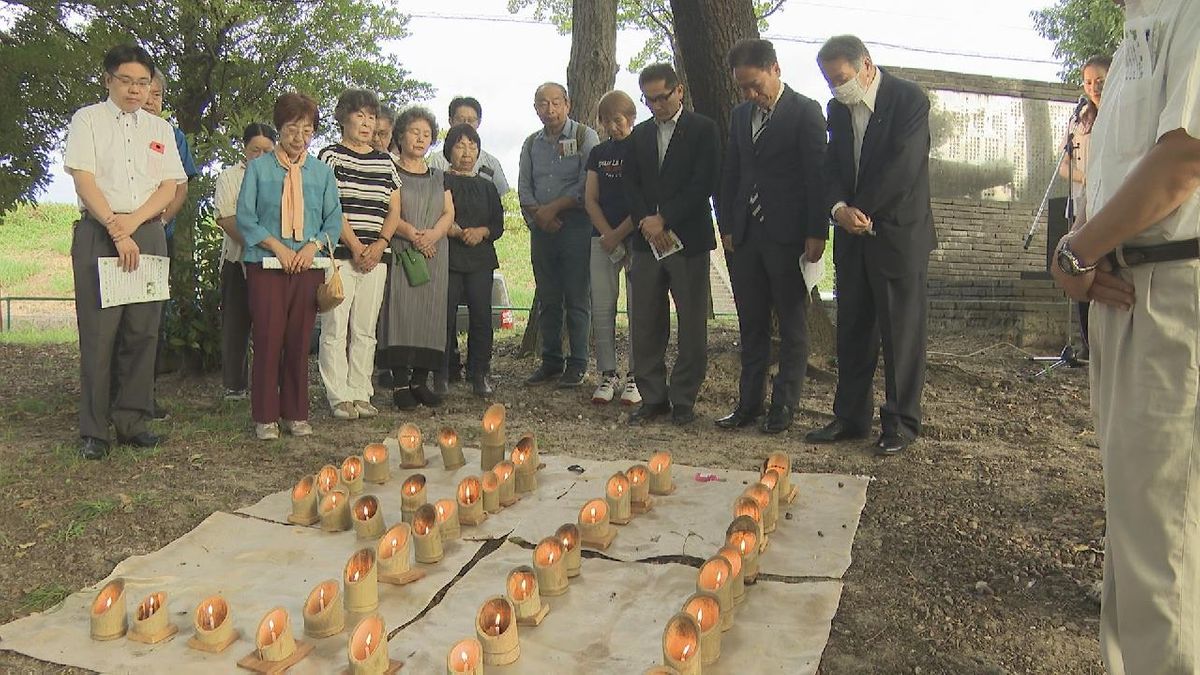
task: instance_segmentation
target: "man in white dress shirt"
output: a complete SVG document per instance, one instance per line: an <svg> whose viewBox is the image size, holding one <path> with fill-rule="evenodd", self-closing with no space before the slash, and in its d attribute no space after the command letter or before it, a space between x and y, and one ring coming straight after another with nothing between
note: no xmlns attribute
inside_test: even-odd
<svg viewBox="0 0 1200 675"><path fill-rule="evenodd" d="M1101 652L1109 673L1200 673L1200 503L1191 492L1200 487L1200 132L1200 4L1192 0L1128 0L1123 38L1105 86L1104 105L1092 131L1087 173L1088 222L1061 240L1052 270L1059 284L1076 300L1094 300L1090 323L1092 405L1103 461L1107 525L1101 617Z"/></svg>
<svg viewBox="0 0 1200 675"><path fill-rule="evenodd" d="M155 63L142 47L119 44L104 56L104 81L109 93L107 101L85 107L75 112L68 131L64 165L72 177L83 213L75 228L71 250L80 345L81 390L80 413L81 456L98 460L107 454L110 443L109 423L113 425L117 442L142 447L153 447L163 440L146 429L153 408L155 355L162 305L161 301L100 308L98 258L117 257L122 270L136 271L140 254L167 255L166 240L160 215L176 195L176 186L187 181L170 124L142 109L150 90Z"/></svg>

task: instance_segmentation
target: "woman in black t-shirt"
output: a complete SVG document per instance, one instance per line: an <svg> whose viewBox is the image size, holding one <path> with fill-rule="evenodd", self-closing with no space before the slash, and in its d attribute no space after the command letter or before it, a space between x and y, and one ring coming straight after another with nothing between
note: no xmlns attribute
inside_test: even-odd
<svg viewBox="0 0 1200 675"><path fill-rule="evenodd" d="M472 173L480 151L480 137L473 127L464 123L452 128L445 139L443 152L451 167L445 176L445 187L452 194L456 217L449 234L449 280L447 326L446 371L459 368L457 342L457 308L464 295L469 317L466 371L474 393L479 396L491 395L493 390L488 378L493 345L491 300L493 271L499 267L494 242L504 234L504 215L498 192L493 182Z"/></svg>

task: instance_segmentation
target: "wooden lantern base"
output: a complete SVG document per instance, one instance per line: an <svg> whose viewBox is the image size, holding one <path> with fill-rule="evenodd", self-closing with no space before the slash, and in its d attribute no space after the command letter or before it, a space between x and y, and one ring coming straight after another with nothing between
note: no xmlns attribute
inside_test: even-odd
<svg viewBox="0 0 1200 675"><path fill-rule="evenodd" d="M652 509L654 501L652 497L648 496L645 501L631 501L631 509L634 514L644 514L650 512Z"/></svg>
<svg viewBox="0 0 1200 675"><path fill-rule="evenodd" d="M595 550L605 550L609 547L616 536L616 531L610 527L607 532L603 537L593 539L586 536L581 535L581 545Z"/></svg>
<svg viewBox="0 0 1200 675"><path fill-rule="evenodd" d="M515 662L520 657L520 644L518 640L510 650L503 652L492 652L484 651L483 656L484 664L488 666L501 666L508 665Z"/></svg>
<svg viewBox="0 0 1200 675"><path fill-rule="evenodd" d="M405 572L394 574L390 574L378 573L378 582L401 586L407 585L417 581L425 577L425 572L418 569L411 569Z"/></svg>
<svg viewBox="0 0 1200 675"><path fill-rule="evenodd" d="M270 675L283 672L303 659L313 650L315 644L296 640L296 648L292 655L280 661L267 661L259 658L257 648L238 661L238 666L245 669Z"/></svg>
<svg viewBox="0 0 1200 675"><path fill-rule="evenodd" d="M792 485L790 490L788 494L780 497L780 503L789 505L793 503L798 495L798 486Z"/></svg>
<svg viewBox="0 0 1200 675"><path fill-rule="evenodd" d="M290 514L287 519L289 523L302 526L310 526L320 521L320 515L314 515L310 517L298 516L295 514Z"/></svg>
<svg viewBox="0 0 1200 675"><path fill-rule="evenodd" d="M393 659L390 659L387 668L382 671L383 675L392 675L400 670L403 666L405 662ZM341 671L342 675L350 675L352 670L348 667Z"/></svg>
<svg viewBox="0 0 1200 675"><path fill-rule="evenodd" d="M425 458L423 462L419 463L401 463L400 467L405 470L410 469L419 469L427 467L429 464L429 459Z"/></svg>
<svg viewBox="0 0 1200 675"><path fill-rule="evenodd" d="M194 636L187 641L187 646L192 649L210 653L219 653L223 651L240 638L240 631L234 630L225 641L218 643L204 643Z"/></svg>
<svg viewBox="0 0 1200 675"><path fill-rule="evenodd" d="M549 605L543 604L539 612L532 616L522 618L518 618L518 626L531 626L536 627L544 620L550 609Z"/></svg>
<svg viewBox="0 0 1200 675"><path fill-rule="evenodd" d="M178 633L178 626L169 623L160 631L153 634L145 634L137 632L131 629L127 634L128 639L145 644L156 644L168 640Z"/></svg>

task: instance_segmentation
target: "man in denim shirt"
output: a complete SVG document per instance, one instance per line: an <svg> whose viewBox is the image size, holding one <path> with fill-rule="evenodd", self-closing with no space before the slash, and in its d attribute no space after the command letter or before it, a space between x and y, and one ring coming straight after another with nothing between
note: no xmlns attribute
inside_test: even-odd
<svg viewBox="0 0 1200 675"><path fill-rule="evenodd" d="M531 255L538 300L542 306L539 326L543 341L542 364L525 382L535 385L557 379L559 388L577 387L582 383L587 367L590 318L590 283L589 270L591 223L582 206L582 196L586 178L586 159L599 140L594 130L569 118L570 100L565 87L549 81L535 90L534 107L544 127L526 139L521 151L518 189L522 213L531 230ZM564 359L561 336L565 313L571 354Z"/></svg>

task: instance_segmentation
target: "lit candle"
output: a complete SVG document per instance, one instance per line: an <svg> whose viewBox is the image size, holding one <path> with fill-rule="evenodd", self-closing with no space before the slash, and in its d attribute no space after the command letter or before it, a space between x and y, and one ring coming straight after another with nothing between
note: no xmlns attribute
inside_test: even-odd
<svg viewBox="0 0 1200 675"><path fill-rule="evenodd" d="M533 561L539 588L542 594L550 597L561 595L566 592L568 585L568 579L565 567L565 553L561 541L555 537L546 537L539 542L533 553Z"/></svg>
<svg viewBox="0 0 1200 675"><path fill-rule="evenodd" d="M734 500L733 517L746 516L752 519L758 525L758 538L761 543L764 534L762 510L757 500L753 497L747 494L743 494Z"/></svg>
<svg viewBox="0 0 1200 675"><path fill-rule="evenodd" d="M344 603L346 612L352 615L361 615L373 612L378 608L378 573L375 552L372 548L363 548L354 553L348 560L344 570L343 580L344 590Z"/></svg>
<svg viewBox="0 0 1200 675"><path fill-rule="evenodd" d="M319 470L316 476L318 492L318 497L323 497L330 492L339 487L341 480L338 468L331 465L326 465Z"/></svg>
<svg viewBox="0 0 1200 675"><path fill-rule="evenodd" d="M701 652L700 629L694 617L685 612L680 612L667 621L662 640L664 665L671 668L680 675L700 675L702 659Z"/></svg>
<svg viewBox="0 0 1200 675"><path fill-rule="evenodd" d="M722 613L719 603L719 598L710 592L700 591L689 597L683 605L683 611L694 618L699 628L700 634L700 643L701 663L706 666L714 663L719 659L721 652L721 640L722 632L720 628Z"/></svg>
<svg viewBox="0 0 1200 675"><path fill-rule="evenodd" d="M528 566L519 566L510 571L506 583L507 595L514 605L518 623L525 625L538 625L548 612L548 605L542 605L539 580L538 574Z"/></svg>
<svg viewBox="0 0 1200 675"><path fill-rule="evenodd" d="M292 634L289 618L285 608L277 607L270 611L260 620L255 639L258 657L261 661L274 662L281 662L290 658L296 653L296 643Z"/></svg>
<svg viewBox="0 0 1200 675"><path fill-rule="evenodd" d="M426 477L422 474L418 473L410 476L403 482L401 490L402 503L401 510L403 522L411 523L416 510L427 502L426 491Z"/></svg>
<svg viewBox="0 0 1200 675"><path fill-rule="evenodd" d="M362 457L357 456L350 456L345 459L342 464L340 473L342 482L350 496L356 496L362 493L364 488L363 483L364 466Z"/></svg>
<svg viewBox="0 0 1200 675"><path fill-rule="evenodd" d="M531 458L531 453L529 449L518 444L511 453L510 460L515 469L515 487L517 493L522 494L533 492L537 487L537 471L536 466Z"/></svg>
<svg viewBox="0 0 1200 675"><path fill-rule="evenodd" d="M439 562L443 556L443 546L435 507L430 504L425 504L418 509L414 516L412 527L416 562L423 564L433 564Z"/></svg>
<svg viewBox="0 0 1200 675"><path fill-rule="evenodd" d="M381 443L373 443L366 446L363 452L364 466L364 481L377 484L386 483L390 478L389 452L386 445Z"/></svg>
<svg viewBox="0 0 1200 675"><path fill-rule="evenodd" d="M557 529L555 536L562 544L564 551L564 564L568 578L579 576L581 572L581 557L580 532L577 524L567 523Z"/></svg>
<svg viewBox="0 0 1200 675"><path fill-rule="evenodd" d="M761 477L759 485L768 489L769 493L769 501L768 506L764 514L764 532L773 532L776 528L778 520L779 506L781 495L780 488L780 475L777 470L769 468Z"/></svg>
<svg viewBox="0 0 1200 675"><path fill-rule="evenodd" d="M671 472L673 461L670 453L666 451L660 451L653 454L648 464L650 477L649 484L649 493L657 495L669 495L675 490Z"/></svg>
<svg viewBox="0 0 1200 675"><path fill-rule="evenodd" d="M455 429L451 427L444 427L439 431L438 444L442 457L445 470L453 471L465 465L465 457L462 450L459 437Z"/></svg>
<svg viewBox="0 0 1200 675"><path fill-rule="evenodd" d="M481 455L481 471L488 471L493 469L496 464L503 460L505 449L505 423L506 411L503 404L493 404L486 410L482 420Z"/></svg>
<svg viewBox="0 0 1200 675"><path fill-rule="evenodd" d="M697 590L709 592L715 594L720 602L721 615L720 622L722 631L729 630L733 626L732 577L732 569L730 563L723 557L718 555L710 558L702 565L699 571L697 581Z"/></svg>
<svg viewBox="0 0 1200 675"><path fill-rule="evenodd" d="M322 499L319 507L322 530L332 532L348 530L352 525L350 511L350 503L348 495L339 489L328 492Z"/></svg>
<svg viewBox="0 0 1200 675"><path fill-rule="evenodd" d="M726 532L726 543L734 548L742 555L743 563L743 573L745 585L755 583L759 567L759 559L760 541L757 524L748 516L738 516L731 522Z"/></svg>
<svg viewBox="0 0 1200 675"><path fill-rule="evenodd" d="M743 559L741 554L737 549L727 543L718 550L718 555L724 558L730 564L732 576L731 579L731 595L735 607L743 603L745 599L744 570Z"/></svg>
<svg viewBox="0 0 1200 675"><path fill-rule="evenodd" d="M493 470L499 480L499 502L502 507L507 507L516 503L517 499L516 495L514 473L515 475L515 465L511 462L506 460L497 463Z"/></svg>
<svg viewBox="0 0 1200 675"><path fill-rule="evenodd" d="M578 520L578 527L583 545L604 550L610 544L615 534L610 526L608 505L606 501L598 499L593 499L586 503L581 509Z"/></svg>
<svg viewBox="0 0 1200 675"><path fill-rule="evenodd" d="M456 491L456 500L458 504L459 520L461 524L472 525L478 525L485 519L486 515L483 508L482 499L482 482L477 476L468 476L460 482Z"/></svg>
<svg viewBox="0 0 1200 675"><path fill-rule="evenodd" d="M791 460L788 454L781 452L773 452L764 462L762 469L764 473L770 469L775 469L779 474L779 483L777 487L780 501L789 504L794 501L797 491L790 478L791 470Z"/></svg>
<svg viewBox="0 0 1200 675"><path fill-rule="evenodd" d="M459 641L452 646L447 654L447 675L483 675L483 661L482 646L478 639L468 638Z"/></svg>
<svg viewBox="0 0 1200 675"><path fill-rule="evenodd" d="M405 423L399 429L396 434L400 450L401 467L407 469L422 468L426 466L427 462L424 452L423 438L421 430L417 426L410 423Z"/></svg>
<svg viewBox="0 0 1200 675"><path fill-rule="evenodd" d="M484 473L481 483L482 485L482 508L488 513L498 513L500 509L500 480L494 471L490 470Z"/></svg>
<svg viewBox="0 0 1200 675"><path fill-rule="evenodd" d="M775 522L772 518L772 513L771 506L773 499L773 491L761 483L757 483L747 488L743 494L754 499L759 505L762 518L763 531L764 535L775 530Z"/></svg>
<svg viewBox="0 0 1200 675"><path fill-rule="evenodd" d="M188 642L188 646L208 652L221 652L237 639L230 616L229 604L220 595L214 595L200 602L193 614L193 622L195 630L195 637Z"/></svg>
<svg viewBox="0 0 1200 675"><path fill-rule="evenodd" d="M444 542L460 539L461 534L457 506L455 500L447 499L441 499L434 504L437 514L437 520L441 537Z"/></svg>
<svg viewBox="0 0 1200 675"><path fill-rule="evenodd" d="M645 464L637 464L632 466L625 472L630 484L630 496L631 502L646 505L649 500L649 473Z"/></svg>
<svg viewBox="0 0 1200 675"><path fill-rule="evenodd" d="M410 547L411 525L402 522L394 526L384 534L377 546L377 560L382 574L393 575L405 573L410 569L409 553Z"/></svg>
<svg viewBox="0 0 1200 675"><path fill-rule="evenodd" d="M294 487L291 494L292 506L292 511L288 518L289 522L300 525L310 525L319 521L316 481L315 476L304 476Z"/></svg>
<svg viewBox="0 0 1200 675"><path fill-rule="evenodd" d="M364 495L356 501L352 510L354 528L359 539L372 539L380 536L384 531L386 526L380 511L379 500L373 495Z"/></svg>
<svg viewBox="0 0 1200 675"><path fill-rule="evenodd" d="M123 579L118 578L111 581L100 590L92 603L90 614L92 639L102 641L117 639L125 635L127 630L127 615L124 588L125 584Z"/></svg>
<svg viewBox="0 0 1200 675"><path fill-rule="evenodd" d="M344 618L343 605L340 595L340 587L335 579L328 579L317 584L308 595L303 608L304 632L306 636L317 639L324 638L340 633L344 628Z"/></svg>
<svg viewBox="0 0 1200 675"><path fill-rule="evenodd" d="M150 594L140 602L135 611L134 620L128 634L129 638L139 642L154 644L162 641L172 636L177 632L178 628L169 622L169 613L166 608L168 595L164 592L155 592Z"/></svg>
<svg viewBox="0 0 1200 675"><path fill-rule="evenodd" d="M537 440L533 433L525 433L518 441L516 447L526 451L528 455L529 470L536 473L540 468L540 458Z"/></svg>
<svg viewBox="0 0 1200 675"><path fill-rule="evenodd" d="M628 479L623 472L618 472L609 478L606 484L606 501L608 505L610 522L620 525L626 524L630 521L632 514L631 507L630 484Z"/></svg>
<svg viewBox="0 0 1200 675"><path fill-rule="evenodd" d="M378 675L389 670L390 662L387 646L387 635L382 617L378 614L373 614L362 619L353 630L347 647L349 666L349 675Z"/></svg>
<svg viewBox="0 0 1200 675"><path fill-rule="evenodd" d="M514 606L508 598L501 596L494 596L483 603L476 616L476 633L482 647L484 663L489 666L499 666L511 664L519 658L520 650Z"/></svg>

